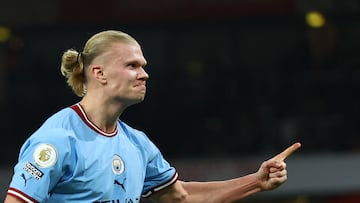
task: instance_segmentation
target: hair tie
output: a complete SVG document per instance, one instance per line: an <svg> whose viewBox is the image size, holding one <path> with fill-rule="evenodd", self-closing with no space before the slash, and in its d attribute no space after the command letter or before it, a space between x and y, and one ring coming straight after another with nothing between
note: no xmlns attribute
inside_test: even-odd
<svg viewBox="0 0 360 203"><path fill-rule="evenodd" d="M81 57L82 53L80 51L77 56L77 63L79 63L79 58Z"/></svg>

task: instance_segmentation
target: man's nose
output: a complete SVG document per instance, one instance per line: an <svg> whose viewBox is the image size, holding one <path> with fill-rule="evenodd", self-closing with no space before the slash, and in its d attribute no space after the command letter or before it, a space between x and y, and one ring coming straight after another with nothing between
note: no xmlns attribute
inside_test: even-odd
<svg viewBox="0 0 360 203"><path fill-rule="evenodd" d="M140 70L139 77L140 78L146 80L149 78L149 74L144 70L145 69L141 67L139 70Z"/></svg>

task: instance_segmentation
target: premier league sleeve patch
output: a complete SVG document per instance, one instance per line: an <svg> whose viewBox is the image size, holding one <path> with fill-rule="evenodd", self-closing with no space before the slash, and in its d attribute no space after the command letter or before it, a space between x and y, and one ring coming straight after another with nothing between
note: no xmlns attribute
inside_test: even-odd
<svg viewBox="0 0 360 203"><path fill-rule="evenodd" d="M33 155L34 163L35 161L36 165L42 168L45 168L53 166L56 163L57 159L57 153L56 148L52 145L44 143L40 144L35 148Z"/></svg>

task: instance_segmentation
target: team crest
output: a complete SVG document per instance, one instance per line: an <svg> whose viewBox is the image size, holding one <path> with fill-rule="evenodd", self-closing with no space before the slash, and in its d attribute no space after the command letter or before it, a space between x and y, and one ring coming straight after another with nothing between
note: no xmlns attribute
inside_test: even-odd
<svg viewBox="0 0 360 203"><path fill-rule="evenodd" d="M45 168L53 166L56 163L57 159L57 152L54 146L51 146L53 145L42 143L44 144L39 144L36 148L33 154L33 158L37 166L38 165L40 167Z"/></svg>
<svg viewBox="0 0 360 203"><path fill-rule="evenodd" d="M118 175L122 174L124 172L125 168L124 162L123 161L120 156L115 154L116 155L113 155L112 165L112 169L115 174Z"/></svg>

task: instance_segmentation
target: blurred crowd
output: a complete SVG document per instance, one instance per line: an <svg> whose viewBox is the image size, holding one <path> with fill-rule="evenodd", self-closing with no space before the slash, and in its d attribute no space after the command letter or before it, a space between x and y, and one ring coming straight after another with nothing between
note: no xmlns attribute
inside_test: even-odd
<svg viewBox="0 0 360 203"><path fill-rule="evenodd" d="M334 21L323 28L315 29L306 27L303 22L296 18L279 19L275 17L266 20L250 19L224 23L218 22L204 24L198 23L178 25L130 26L112 26L112 28L125 31L133 35L141 44L148 62L147 70L150 75L148 83L148 92L144 102L128 109L121 118L136 127L146 132L168 156L178 157L197 156L242 156L274 152L296 141L302 141L304 153L336 151L341 152L359 151L360 147L359 128L356 121L359 113L360 61L359 19ZM0 88L1 134L4 140L1 144L0 163L14 163L21 144L50 114L79 100L67 86L60 72L60 55L69 47L81 49L83 45L81 40L101 29L109 29L109 26L99 27L86 27L74 29L56 26L18 29L13 31L13 38L7 42L0 44Z"/></svg>

